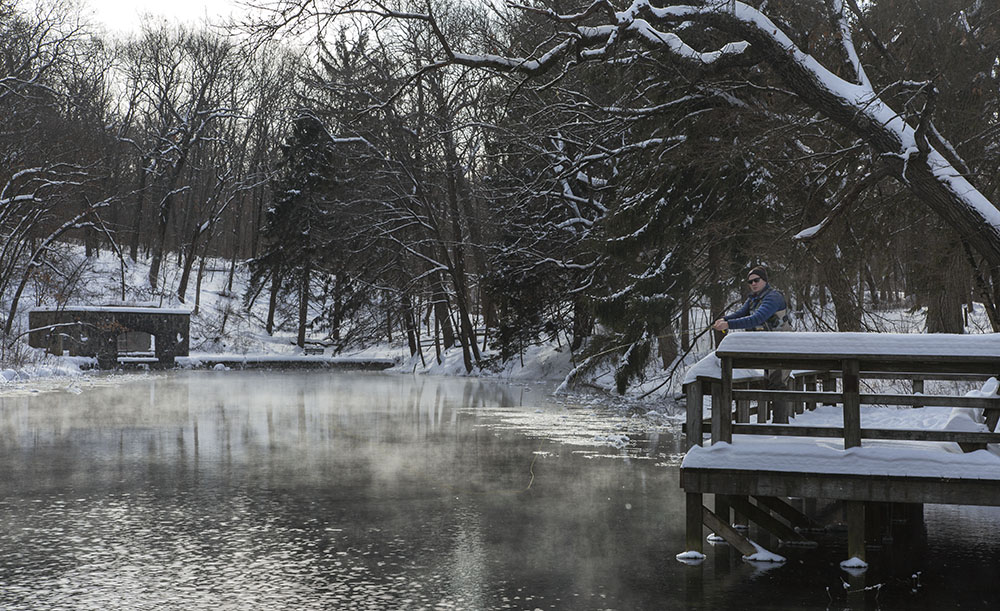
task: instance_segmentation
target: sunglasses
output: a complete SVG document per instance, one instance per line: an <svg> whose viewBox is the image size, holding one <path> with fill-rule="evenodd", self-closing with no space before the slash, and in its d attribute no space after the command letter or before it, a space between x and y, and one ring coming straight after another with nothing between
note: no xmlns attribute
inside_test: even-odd
<svg viewBox="0 0 1000 611"><path fill-rule="evenodd" d="M759 277L755 277L751 278L748 278L747 282L751 285L755 284L755 283L763 280Z"/></svg>

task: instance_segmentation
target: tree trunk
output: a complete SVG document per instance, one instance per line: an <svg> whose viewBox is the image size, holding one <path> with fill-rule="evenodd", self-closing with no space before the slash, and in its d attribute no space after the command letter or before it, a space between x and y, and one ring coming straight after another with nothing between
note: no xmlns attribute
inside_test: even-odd
<svg viewBox="0 0 1000 611"><path fill-rule="evenodd" d="M964 333L964 325L962 305L965 300L964 279L956 272L965 266L960 243L949 236L948 232L930 231L925 234L920 253L927 257L923 264L918 266L920 291L927 306L926 329L928 333Z"/></svg>
<svg viewBox="0 0 1000 611"><path fill-rule="evenodd" d="M203 253L200 259L196 281L196 293L193 314L196 315L199 313L200 305L200 297L207 256Z"/></svg>
<svg viewBox="0 0 1000 611"><path fill-rule="evenodd" d="M418 349L417 340L417 334L412 305L410 297L407 292L403 292L401 299L404 321L408 344L411 356L417 353Z"/></svg>
<svg viewBox="0 0 1000 611"><path fill-rule="evenodd" d="M93 225L88 225L84 230L85 253L85 257L89 259L94 256L99 254L97 238L96 232ZM83 209L86 210L91 206L85 201L84 202Z"/></svg>
<svg viewBox="0 0 1000 611"><path fill-rule="evenodd" d="M686 354L691 348L691 335L690 316L691 312L690 303L690 295L686 294L682 302L680 323L681 325L681 351Z"/></svg>
<svg viewBox="0 0 1000 611"><path fill-rule="evenodd" d="M181 303L186 303L186 293L190 279L191 272L195 261L197 259L196 250L200 235L196 235L192 239L185 253L182 267L182 271L178 285L177 294Z"/></svg>
<svg viewBox="0 0 1000 611"><path fill-rule="evenodd" d="M708 284L707 291L710 304L710 312L708 325L712 325L716 319L723 316L727 305L724 282L720 277L722 271L720 246L714 241L709 247L708 257L710 278L714 278ZM717 347L724 337L724 332L712 330L711 334L713 339L712 348Z"/></svg>
<svg viewBox="0 0 1000 611"><path fill-rule="evenodd" d="M345 283L342 279L342 274L337 274L334 283L334 290L333 303L331 315L331 336L333 340L339 344L341 337L341 328L343 321L344 311L344 304L343 295Z"/></svg>
<svg viewBox="0 0 1000 611"><path fill-rule="evenodd" d="M465 259L464 238L458 206L457 167L458 163L451 144L446 152L449 164L448 179L448 193L449 211L451 219L453 248L452 249L452 265L448 267L455 289L455 299L459 317L460 341L463 351L464 364L467 372L471 372L473 368L472 360L473 356L477 365L481 360L473 326L470 319L469 295L467 278L465 272ZM446 137L446 141L450 141L450 137Z"/></svg>
<svg viewBox="0 0 1000 611"><path fill-rule="evenodd" d="M140 240L143 214L143 205L146 197L147 179L148 178L146 169L151 161L148 157L144 157L138 170L139 174L139 187L137 191L136 206L130 251L130 255L133 261L138 261L138 249Z"/></svg>
<svg viewBox="0 0 1000 611"><path fill-rule="evenodd" d="M434 319L434 341L436 360L437 364L441 364L442 360L442 351L440 337L441 322L436 313Z"/></svg>
<svg viewBox="0 0 1000 611"><path fill-rule="evenodd" d="M228 276L226 288L227 294L233 294L233 285L235 273L236 264L237 260L236 254L234 248L233 256L230 262L230 266Z"/></svg>
<svg viewBox="0 0 1000 611"><path fill-rule="evenodd" d="M677 342L672 327L667 327L664 331L657 339L658 352L664 370L668 369L678 356Z"/></svg>
<svg viewBox="0 0 1000 611"><path fill-rule="evenodd" d="M442 337L444 351L455 345L455 336L450 316L448 298L443 286L443 279L438 271L435 275L435 282L433 292L435 318L440 326Z"/></svg>
<svg viewBox="0 0 1000 611"><path fill-rule="evenodd" d="M573 352L579 350L583 342L591 333L593 326L593 314L583 295L577 294L573 301L573 336L570 348Z"/></svg>
<svg viewBox="0 0 1000 611"><path fill-rule="evenodd" d="M305 346L310 291L311 269L311 260L307 257L305 266L301 275L301 283L299 291L298 333L297 340L297 345L301 348Z"/></svg>
<svg viewBox="0 0 1000 611"><path fill-rule="evenodd" d="M281 284L281 268L275 268L272 272L271 283L266 324L266 331L270 337L273 335L274 327L274 322L276 306Z"/></svg>
<svg viewBox="0 0 1000 611"><path fill-rule="evenodd" d="M833 302L838 332L854 332L861 331L861 321L862 309L857 298L858 292L854 281L855 275L851 271L854 267L841 253L827 258L821 269L824 285L828 288Z"/></svg>

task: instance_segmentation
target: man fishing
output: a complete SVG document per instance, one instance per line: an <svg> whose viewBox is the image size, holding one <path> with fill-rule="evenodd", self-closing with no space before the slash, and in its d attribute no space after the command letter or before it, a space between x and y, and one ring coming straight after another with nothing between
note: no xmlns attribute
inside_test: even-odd
<svg viewBox="0 0 1000 611"><path fill-rule="evenodd" d="M769 284L766 270L761 266L755 266L748 273L747 280L752 293L740 309L715 321L713 328L718 331L726 331L730 329L740 329L756 331L793 331L792 321L788 314L787 304L783 294ZM765 371L765 388L773 390L786 390L791 370L774 369ZM775 402L775 411L786 415L789 411L780 407L786 407L783 402L780 406Z"/></svg>

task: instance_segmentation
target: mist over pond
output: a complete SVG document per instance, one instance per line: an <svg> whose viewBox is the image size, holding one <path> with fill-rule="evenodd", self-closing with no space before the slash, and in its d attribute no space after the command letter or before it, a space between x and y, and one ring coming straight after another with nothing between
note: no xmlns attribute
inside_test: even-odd
<svg viewBox="0 0 1000 611"><path fill-rule="evenodd" d="M777 567L752 567L724 548L711 549L706 564L691 568L673 560L683 546L684 498L677 483L681 443L679 426L668 419L635 417L584 398L554 397L548 385L516 386L480 380L401 375L256 372L193 372L100 379L52 392L9 394L0 399L0 609L420 609L606 609L713 608L749 604L824 608L834 599L843 601L840 536L832 535L816 550L781 550L790 563ZM1000 524L997 511L972 508L927 508L928 535L874 570L871 577L886 584L880 598L918 606L956 602L997 602L998 594L988 585L960 587L956 576L996 567L1000 550L981 539ZM924 568L920 584L903 583L913 567Z"/></svg>

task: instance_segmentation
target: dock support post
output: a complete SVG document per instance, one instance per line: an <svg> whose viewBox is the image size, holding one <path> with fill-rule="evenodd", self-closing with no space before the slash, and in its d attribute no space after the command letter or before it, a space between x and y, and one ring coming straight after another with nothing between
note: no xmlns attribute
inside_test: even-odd
<svg viewBox="0 0 1000 611"><path fill-rule="evenodd" d="M685 450L689 450L696 445L701 446L703 442L703 394L702 383L699 379L688 384L685 389L686 395L686 425Z"/></svg>
<svg viewBox="0 0 1000 611"><path fill-rule="evenodd" d="M686 551L691 551L703 553L703 495L700 493L686 493Z"/></svg>
<svg viewBox="0 0 1000 611"><path fill-rule="evenodd" d="M866 537L867 545L871 546L873 545L878 546L892 542L891 504L883 502L866 502Z"/></svg>
<svg viewBox="0 0 1000 611"><path fill-rule="evenodd" d="M862 561L866 561L865 548L866 529L865 510L865 503L862 501L845 501L847 517L848 535L848 559L856 558Z"/></svg>
<svg viewBox="0 0 1000 611"><path fill-rule="evenodd" d="M732 527L733 524L731 506L727 496L719 494L714 494L714 515L716 516L725 523L727 527ZM713 528L713 532L718 529ZM721 536L721 533L715 533Z"/></svg>
<svg viewBox="0 0 1000 611"><path fill-rule="evenodd" d="M859 361L852 359L845 359L842 364L843 370L843 411L844 433L844 448L861 447L860 398Z"/></svg>

